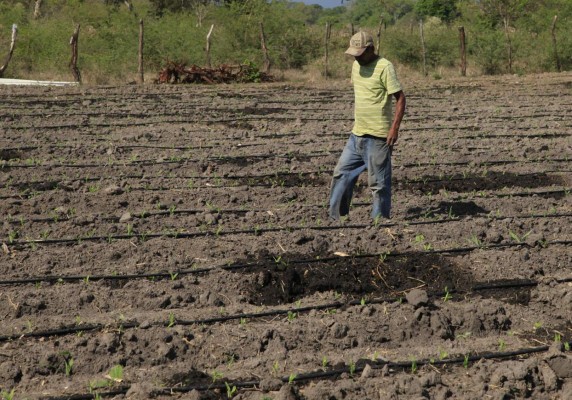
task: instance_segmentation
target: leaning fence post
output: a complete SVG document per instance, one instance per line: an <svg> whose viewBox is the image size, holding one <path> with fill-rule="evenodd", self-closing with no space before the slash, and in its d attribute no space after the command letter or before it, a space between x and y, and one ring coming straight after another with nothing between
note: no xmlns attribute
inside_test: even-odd
<svg viewBox="0 0 572 400"><path fill-rule="evenodd" d="M144 84L144 74L143 59L144 37L144 24L143 19L140 19L139 24L139 45L138 50L139 48L138 55L138 79L140 84Z"/></svg>
<svg viewBox="0 0 572 400"><path fill-rule="evenodd" d="M263 23L261 21L260 24L260 31L261 47L263 52L264 66L263 72L268 73L270 69L271 63L268 53L268 50L266 45L266 41Z"/></svg>
<svg viewBox="0 0 572 400"><path fill-rule="evenodd" d="M9 52L6 58L4 63L0 68L0 77L2 77L4 72L6 69L12 57L15 46L16 39L17 35L17 25L13 23L12 28L12 34L10 47Z"/></svg>
<svg viewBox="0 0 572 400"><path fill-rule="evenodd" d="M466 70L467 66L466 59L466 40L465 31L463 26L461 26L457 29L459 29L460 45L460 53L461 61L460 65L461 69L461 76L466 76Z"/></svg>
<svg viewBox="0 0 572 400"><path fill-rule="evenodd" d="M206 38L206 63L208 68L211 68L210 48L211 40L210 42L212 31L213 33L214 25L215 24L212 24Z"/></svg>
<svg viewBox="0 0 572 400"><path fill-rule="evenodd" d="M72 51L72 56L69 65L72 73L76 82L81 83L81 74L77 66L78 56L78 38L79 34L80 24L77 24L73 34L70 40L70 44Z"/></svg>

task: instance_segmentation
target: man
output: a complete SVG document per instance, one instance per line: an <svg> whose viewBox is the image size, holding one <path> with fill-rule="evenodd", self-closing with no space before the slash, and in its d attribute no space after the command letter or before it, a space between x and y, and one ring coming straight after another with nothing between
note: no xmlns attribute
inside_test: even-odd
<svg viewBox="0 0 572 400"><path fill-rule="evenodd" d="M391 157L393 146L397 143L399 128L406 108L406 99L396 75L393 65L386 59L376 55L372 35L360 31L351 38L349 47L345 53L353 56L355 60L352 66L351 79L353 83L355 96L354 121L352 132L335 168L331 185L329 205L329 214L331 219L336 220L348 214L354 186L360 174L367 169L368 173L368 184L373 196L372 218L377 221L380 217L389 218L391 206ZM396 101L395 113L392 112L392 96Z"/></svg>

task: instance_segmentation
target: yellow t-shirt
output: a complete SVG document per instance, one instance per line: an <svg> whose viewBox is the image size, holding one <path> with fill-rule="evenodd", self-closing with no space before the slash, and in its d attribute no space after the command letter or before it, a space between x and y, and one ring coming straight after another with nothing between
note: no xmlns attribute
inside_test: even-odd
<svg viewBox="0 0 572 400"><path fill-rule="evenodd" d="M385 58L379 57L378 59L364 66L360 65L357 61L353 62L351 77L354 87L355 98L354 121L354 125L352 132L356 135L361 136L366 134L383 138L387 137L393 118L391 95L402 90L392 63Z"/></svg>

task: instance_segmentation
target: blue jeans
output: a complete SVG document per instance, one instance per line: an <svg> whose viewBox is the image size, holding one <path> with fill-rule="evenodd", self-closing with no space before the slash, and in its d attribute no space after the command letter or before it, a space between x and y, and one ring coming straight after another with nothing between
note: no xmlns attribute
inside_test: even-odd
<svg viewBox="0 0 572 400"><path fill-rule="evenodd" d="M387 145L386 140L370 137L362 137L351 134L335 168L331 185L329 204L329 217L335 220L348 214L355 184L360 174L367 169L368 173L368 184L373 196L373 206L371 217L375 219L381 216L389 219L391 206L391 157L392 149Z"/></svg>

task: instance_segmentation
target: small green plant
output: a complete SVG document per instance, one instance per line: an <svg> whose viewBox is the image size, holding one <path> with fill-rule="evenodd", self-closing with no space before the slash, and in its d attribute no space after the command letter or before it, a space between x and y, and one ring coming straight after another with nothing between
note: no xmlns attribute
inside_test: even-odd
<svg viewBox="0 0 572 400"><path fill-rule="evenodd" d="M107 378L114 382L122 382L123 378L123 367L120 365L114 365L109 371L107 375Z"/></svg>
<svg viewBox="0 0 572 400"><path fill-rule="evenodd" d="M289 375L288 382L290 384L292 384L295 380L297 376L297 374L296 373L292 373Z"/></svg>
<svg viewBox="0 0 572 400"><path fill-rule="evenodd" d="M176 320L175 316L173 312L170 312L169 314L168 323L167 327L170 328L174 326L176 322Z"/></svg>
<svg viewBox="0 0 572 400"><path fill-rule="evenodd" d="M538 321L534 323L533 328L535 331L541 328L542 328L543 324L542 322Z"/></svg>
<svg viewBox="0 0 572 400"><path fill-rule="evenodd" d="M170 278L172 281L176 280L179 274L180 273L169 273L170 277Z"/></svg>
<svg viewBox="0 0 572 400"><path fill-rule="evenodd" d="M211 374L212 382L215 383L219 380L223 378L224 376L224 374L216 370L214 370Z"/></svg>
<svg viewBox="0 0 572 400"><path fill-rule="evenodd" d="M127 224L127 234L128 236L132 236L133 234L133 225L131 224Z"/></svg>
<svg viewBox="0 0 572 400"><path fill-rule="evenodd" d="M469 354L466 354L464 357L463 365L465 369L467 369L469 365Z"/></svg>
<svg viewBox="0 0 572 400"><path fill-rule="evenodd" d="M561 334L557 332L556 332L554 336L554 342L557 343L561 343Z"/></svg>
<svg viewBox="0 0 572 400"><path fill-rule="evenodd" d="M349 366L349 372L350 376L353 376L355 372L356 368L356 363L354 361L350 361Z"/></svg>
<svg viewBox="0 0 572 400"><path fill-rule="evenodd" d="M503 352L506 348L506 343L503 339L499 339L498 343L498 347L499 351Z"/></svg>
<svg viewBox="0 0 572 400"><path fill-rule="evenodd" d="M570 342L565 342L564 344L564 348L566 351L570 351Z"/></svg>
<svg viewBox="0 0 572 400"><path fill-rule="evenodd" d="M225 385L227 392L227 398L230 399L235 395L237 391L237 387L233 385L232 387L226 382L225 381Z"/></svg>
<svg viewBox="0 0 572 400"><path fill-rule="evenodd" d="M0 391L0 398L3 400L13 400L14 398L15 393L15 389L13 389L9 392L4 390Z"/></svg>
<svg viewBox="0 0 572 400"><path fill-rule="evenodd" d="M290 322L294 321L297 317L297 313L293 312L289 310L287 314L287 318L288 322Z"/></svg>
<svg viewBox="0 0 572 400"><path fill-rule="evenodd" d="M72 374L73 370L74 361L72 357L70 356L65 359L64 360L65 370L65 374L66 376L70 376Z"/></svg>
<svg viewBox="0 0 572 400"><path fill-rule="evenodd" d="M329 362L326 356L324 355L322 358L321 365L322 363L322 369L324 369L324 371L327 367Z"/></svg>
<svg viewBox="0 0 572 400"><path fill-rule="evenodd" d="M439 360L443 360L447 358L449 356L448 352L442 349L440 349L439 354Z"/></svg>
<svg viewBox="0 0 572 400"><path fill-rule="evenodd" d="M171 205L169 209L169 215L172 217L174 214L176 210L176 206L175 205Z"/></svg>
<svg viewBox="0 0 572 400"><path fill-rule="evenodd" d="M246 318L242 317L240 319L240 323L238 323L242 326L246 326L247 320Z"/></svg>
<svg viewBox="0 0 572 400"><path fill-rule="evenodd" d="M366 300L363 296L360 301L360 305L363 306L367 305L366 304Z"/></svg>
<svg viewBox="0 0 572 400"><path fill-rule="evenodd" d="M452 299L453 296L450 293L448 287L445 287L445 294L443 298L441 299L445 302L446 302Z"/></svg>
<svg viewBox="0 0 572 400"><path fill-rule="evenodd" d="M521 237L511 230L509 230L509 235L515 242L519 244L524 242L524 241L532 232L532 230L526 233Z"/></svg>
<svg viewBox="0 0 572 400"><path fill-rule="evenodd" d="M279 364L277 360L275 361L274 362L272 366L272 373L273 375L277 375L279 371Z"/></svg>
<svg viewBox="0 0 572 400"><path fill-rule="evenodd" d="M417 366L417 362L415 358L416 357L410 357L411 363L411 371L414 375L415 374L418 368Z"/></svg>

